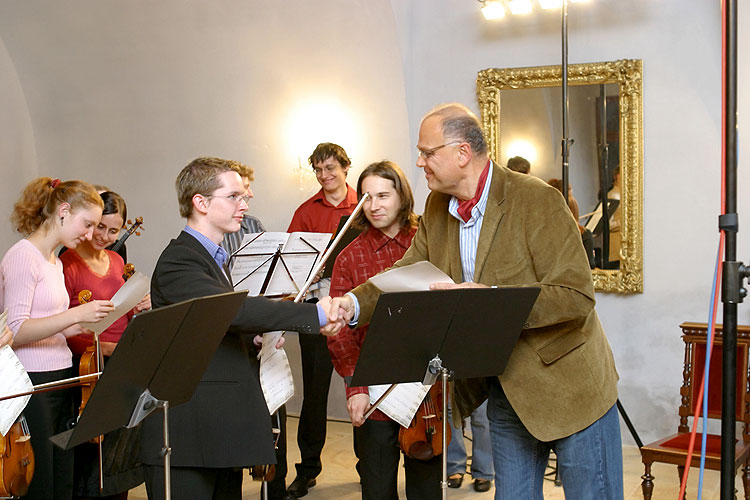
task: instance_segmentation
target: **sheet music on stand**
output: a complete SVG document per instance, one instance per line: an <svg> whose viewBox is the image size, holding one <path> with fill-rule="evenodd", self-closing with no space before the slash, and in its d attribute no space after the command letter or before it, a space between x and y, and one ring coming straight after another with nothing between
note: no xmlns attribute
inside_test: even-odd
<svg viewBox="0 0 750 500"><path fill-rule="evenodd" d="M591 231L595 236L601 234L602 230L602 225L601 221L602 215L602 205L600 201L592 213L586 214L580 218L589 217L583 225L585 228ZM612 199L608 199L607 207L610 217L613 215L619 204L620 200Z"/></svg>
<svg viewBox="0 0 750 500"><path fill-rule="evenodd" d="M248 233L243 239L241 246L232 256L234 263L232 271L232 280L236 290L247 289L251 296L263 295L268 296L288 295L297 293L324 252L331 238L331 233L296 232L292 233L276 232Z"/></svg>
<svg viewBox="0 0 750 500"><path fill-rule="evenodd" d="M9 395L33 390L33 385L26 371L10 346L0 347L0 395ZM28 403L31 395L0 401L0 434L5 436ZM0 332L5 327L7 319L7 310L0 314Z"/></svg>

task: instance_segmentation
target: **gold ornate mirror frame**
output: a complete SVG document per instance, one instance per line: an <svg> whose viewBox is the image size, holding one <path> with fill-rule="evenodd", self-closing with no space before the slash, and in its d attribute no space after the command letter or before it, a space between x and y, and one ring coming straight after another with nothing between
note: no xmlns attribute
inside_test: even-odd
<svg viewBox="0 0 750 500"><path fill-rule="evenodd" d="M622 240L620 266L619 270L592 269L595 291L627 293L643 293L643 133L642 118L642 60L620 60L606 62L569 65L569 85L581 85L617 83L619 87L620 165L622 180ZM502 69L493 68L480 71L477 78L477 95L484 128L488 139L490 156L494 159L500 156L500 132L501 94L502 90L561 86L561 65Z"/></svg>

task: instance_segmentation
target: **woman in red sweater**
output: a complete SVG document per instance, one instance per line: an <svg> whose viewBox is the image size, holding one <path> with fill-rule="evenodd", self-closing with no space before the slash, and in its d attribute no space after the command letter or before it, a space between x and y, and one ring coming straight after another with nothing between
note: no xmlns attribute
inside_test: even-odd
<svg viewBox="0 0 750 500"><path fill-rule="evenodd" d="M71 308L79 304L79 292L89 290L92 294L91 299L110 299L125 282L123 275L125 263L120 255L106 248L117 240L127 215L125 202L118 194L108 191L100 194L104 204L102 219L93 231L93 238L60 255ZM133 431L122 429L106 435L103 440L105 463L104 489L99 492L98 451L94 445L88 443L76 447L74 493L76 499L98 498L126 499L128 490L143 482L141 467L135 467L135 455L138 449L132 449L133 453L108 453L124 443L137 443L139 439L132 437ZM148 294L131 312L120 318L99 336L102 353L105 359L111 356L133 314L150 308L150 298ZM81 334L67 339L75 360L80 358L86 349L94 343L92 334ZM124 447L131 450L133 445Z"/></svg>

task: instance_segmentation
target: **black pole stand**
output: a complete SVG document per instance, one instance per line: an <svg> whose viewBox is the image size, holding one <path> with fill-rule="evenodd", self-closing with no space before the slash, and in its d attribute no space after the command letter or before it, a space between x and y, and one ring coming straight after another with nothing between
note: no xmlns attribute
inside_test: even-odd
<svg viewBox="0 0 750 500"><path fill-rule="evenodd" d="M568 138L568 117L569 103L568 80L568 27L567 23L568 15L568 0L563 0L562 5L562 63L561 67L562 73L562 139L562 184L563 196L567 205L569 198L568 194L569 188L569 162L570 148L574 141Z"/></svg>
<svg viewBox="0 0 750 500"><path fill-rule="evenodd" d="M639 449L643 447L643 443L638 434L627 413L622 403L618 398L616 402L617 407L619 412L623 419Z"/></svg>
<svg viewBox="0 0 750 500"><path fill-rule="evenodd" d="M734 499L736 412L735 392L736 388L737 305L747 295L742 283L750 274L750 270L740 262L736 261L736 234L738 230L737 197L737 6L737 0L725 0L724 22L725 30L725 73L724 77L725 109L724 137L725 199L725 211L719 218L719 229L725 233L725 257L722 270L723 335L722 358L723 365L722 378L721 473L721 500Z"/></svg>
<svg viewBox="0 0 750 500"><path fill-rule="evenodd" d="M599 145L599 167L601 215L601 261L600 265L601 269L609 269L609 244L610 236L608 190L609 190L608 157L607 122L606 97L605 87L603 83L600 87L600 99L602 104L599 109L601 141Z"/></svg>
<svg viewBox="0 0 750 500"><path fill-rule="evenodd" d="M448 444L447 440L448 424L447 398L448 388L447 384L450 377L450 371L442 365L442 361L438 354L429 362L423 383L425 385L431 385L437 382L437 375L440 375L442 387L442 442L441 467L442 471L441 476L441 496L442 500L446 500L448 484L447 479L447 450Z"/></svg>

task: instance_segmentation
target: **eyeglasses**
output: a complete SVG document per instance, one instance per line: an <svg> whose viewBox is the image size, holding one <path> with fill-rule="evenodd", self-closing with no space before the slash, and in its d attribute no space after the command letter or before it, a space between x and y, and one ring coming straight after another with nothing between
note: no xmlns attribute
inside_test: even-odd
<svg viewBox="0 0 750 500"><path fill-rule="evenodd" d="M451 145L459 144L464 141L454 140L456 141L451 141L441 145L431 148L423 150L418 148L418 157L420 157L427 160L434 156L436 152L444 147Z"/></svg>
<svg viewBox="0 0 750 500"><path fill-rule="evenodd" d="M215 197L219 198L223 198L228 200L239 206L243 201L248 205L251 197L246 195L233 194L228 195L203 195L209 198Z"/></svg>
<svg viewBox="0 0 750 500"><path fill-rule="evenodd" d="M318 167L313 167L314 172L316 176L321 176L324 172L328 174L335 172L338 167L338 165L327 165L322 168Z"/></svg>

